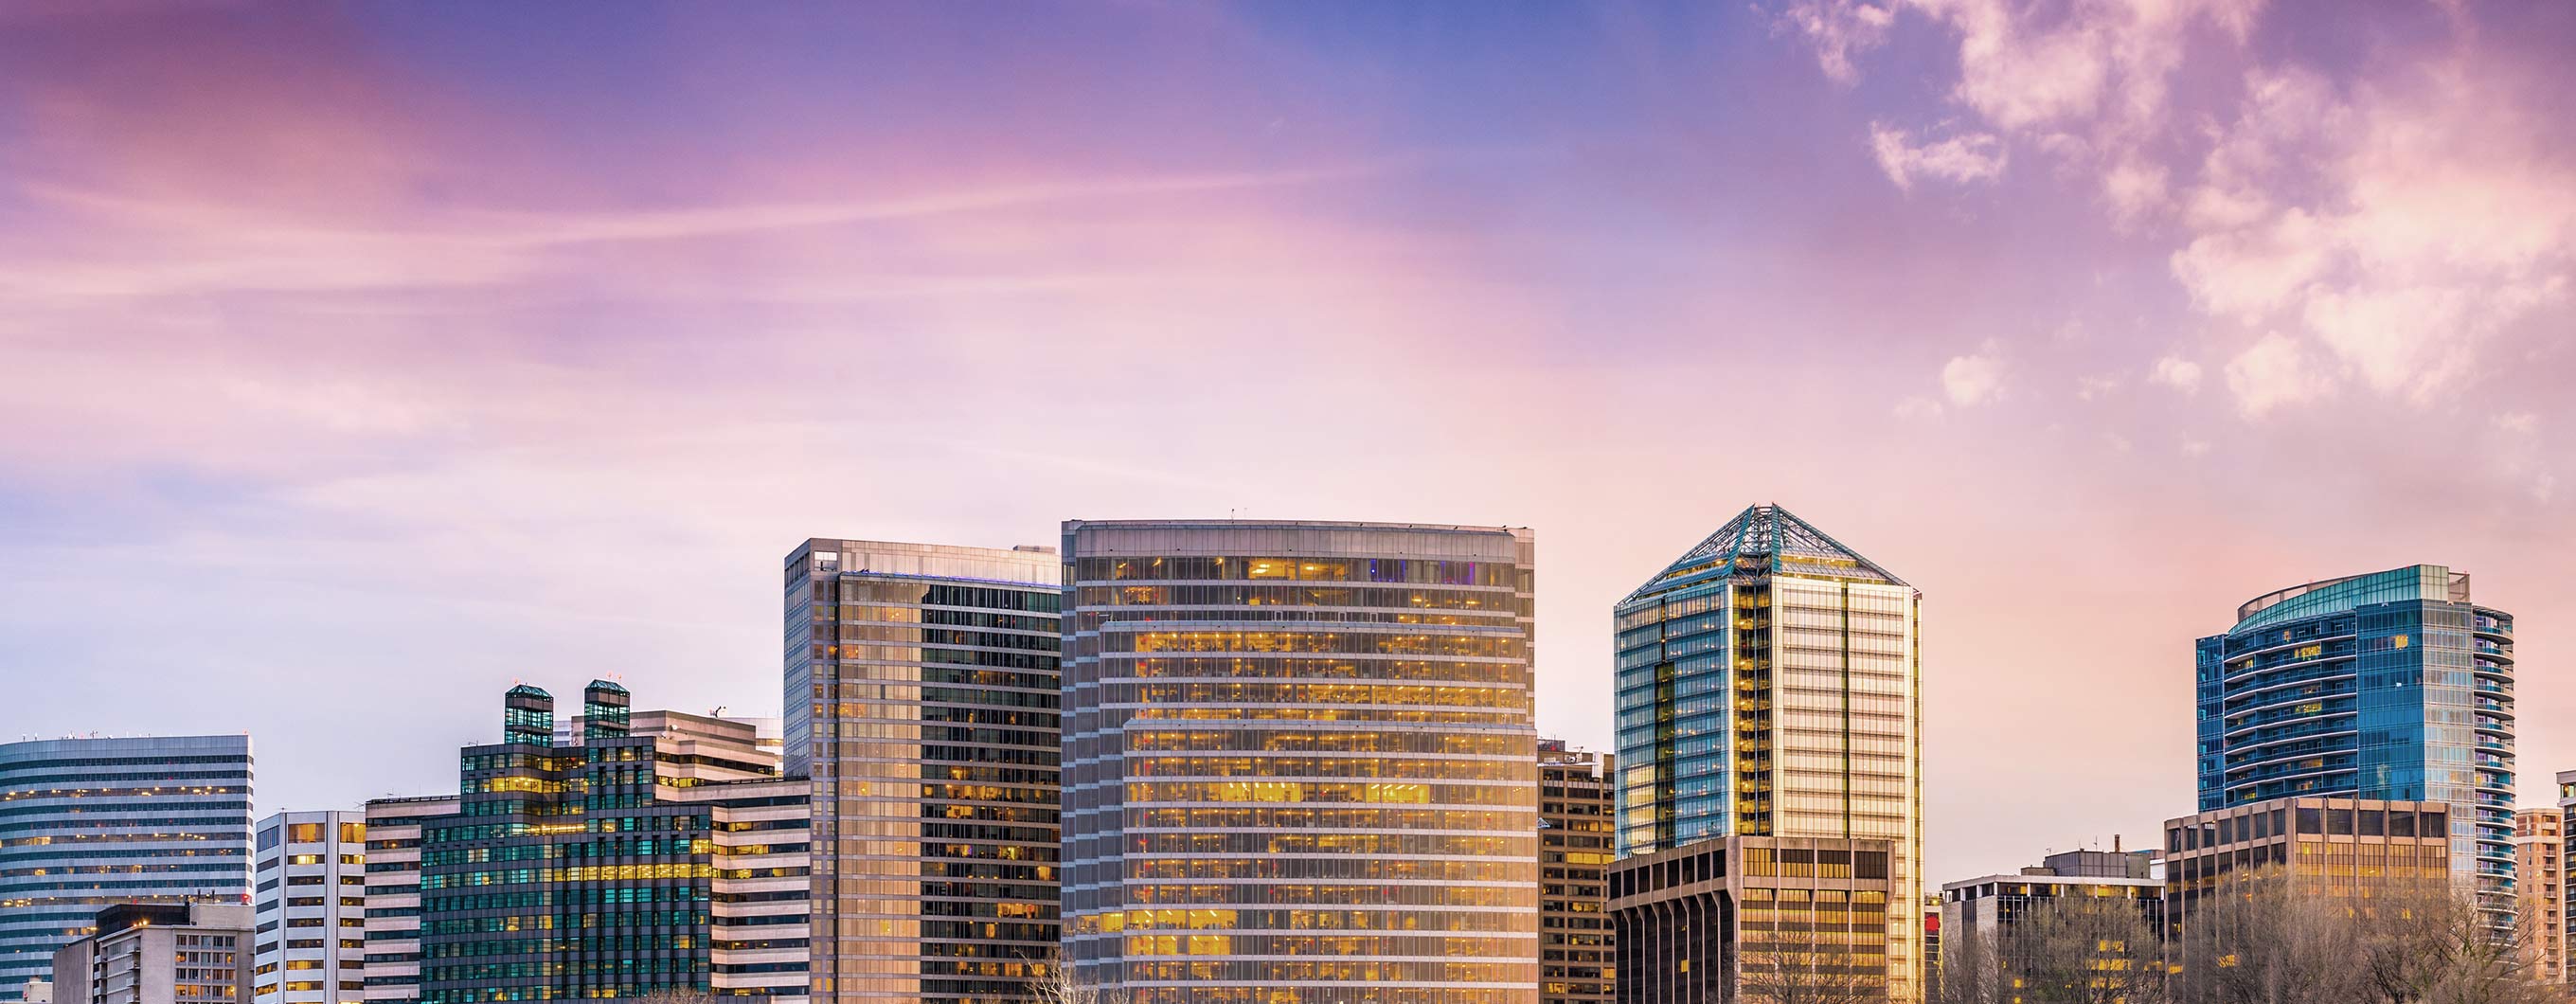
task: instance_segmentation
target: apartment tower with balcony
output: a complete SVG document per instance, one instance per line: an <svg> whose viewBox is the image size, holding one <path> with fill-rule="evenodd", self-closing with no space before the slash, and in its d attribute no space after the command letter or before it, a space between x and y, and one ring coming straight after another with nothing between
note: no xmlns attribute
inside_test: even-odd
<svg viewBox="0 0 2576 1004"><path fill-rule="evenodd" d="M2447 804L2452 877L2474 894L2497 928L2511 927L2516 906L2514 624L2511 614L2472 601L2469 576L2434 564L2324 580L2274 591L2241 604L2228 631L2196 643L2197 781L2200 810L2207 812L2288 797L2330 796Z"/></svg>

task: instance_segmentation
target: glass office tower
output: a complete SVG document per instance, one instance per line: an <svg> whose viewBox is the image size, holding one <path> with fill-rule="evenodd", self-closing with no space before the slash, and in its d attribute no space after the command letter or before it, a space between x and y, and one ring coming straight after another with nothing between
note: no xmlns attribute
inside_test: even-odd
<svg viewBox="0 0 2576 1004"><path fill-rule="evenodd" d="M584 692L584 713L561 745L554 740L553 698L539 687L515 686L504 697L504 742L462 748L455 813L419 818L417 1001L435 1004L644 996L663 991L700 991L776 1004L804 1004L807 998L808 798L805 783L784 779L750 723L664 711L632 714L624 687L596 680Z"/></svg>
<svg viewBox="0 0 2576 1004"><path fill-rule="evenodd" d="M1036 1000L1036 982L1057 952L1058 648L1059 560L1051 548L991 549L814 538L795 550L786 561L785 732L790 771L811 777L816 838L812 975L818 999L951 1003Z"/></svg>
<svg viewBox="0 0 2576 1004"><path fill-rule="evenodd" d="M98 912L117 903L175 904L199 897L240 904L249 891L253 762L248 736L64 739L0 744L0 860L0 1000L18 1000L28 979L48 976L55 950L94 931Z"/></svg>
<svg viewBox="0 0 2576 1004"><path fill-rule="evenodd" d="M2453 876L2472 876L2482 909L2509 925L2515 897L2513 617L2470 601L2469 576L2438 566L2417 566L2326 580L2271 592L2241 605L2229 632L2200 639L2196 645L2197 761L2199 807L2205 811L2292 795L2347 795L2374 800L2443 802L2451 806Z"/></svg>
<svg viewBox="0 0 2576 1004"><path fill-rule="evenodd" d="M1620 854L1651 854L1726 836L1885 840L1891 844L1890 896L1904 905L1921 902L1920 716L1918 634L1920 593L1902 580L1778 506L1756 505L1743 511L1615 606ZM1895 1000L1914 999L1920 963L1920 919L1910 910L1888 912L1886 963Z"/></svg>
<svg viewBox="0 0 2576 1004"><path fill-rule="evenodd" d="M1531 692L1532 538L1515 529L1366 523L1075 520L1063 526L1066 581L1064 750L1067 949L1080 980L1121 989L1132 1004L1357 1004L1536 1004L1538 999L1537 766Z"/></svg>

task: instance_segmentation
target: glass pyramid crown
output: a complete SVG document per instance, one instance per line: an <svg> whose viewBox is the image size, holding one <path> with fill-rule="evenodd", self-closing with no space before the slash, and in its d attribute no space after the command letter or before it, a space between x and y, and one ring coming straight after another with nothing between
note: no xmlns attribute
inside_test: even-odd
<svg viewBox="0 0 2576 1004"><path fill-rule="evenodd" d="M1759 504L1747 508L1668 566L1622 602L1633 601L1683 585L1736 574L1796 574L1907 585L1904 581L1778 505Z"/></svg>

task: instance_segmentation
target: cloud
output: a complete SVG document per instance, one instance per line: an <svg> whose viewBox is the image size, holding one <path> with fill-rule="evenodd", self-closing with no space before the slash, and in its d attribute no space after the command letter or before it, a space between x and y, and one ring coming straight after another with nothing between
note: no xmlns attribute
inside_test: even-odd
<svg viewBox="0 0 2576 1004"><path fill-rule="evenodd" d="M1941 378L1944 393L1950 403L1962 407L1974 406L1995 399L2002 392L2006 368L1996 343L1989 341L1976 353L1952 358L1943 367Z"/></svg>
<svg viewBox="0 0 2576 1004"><path fill-rule="evenodd" d="M2388 81L2358 84L2343 95L2314 73L2297 70L2253 72L2239 116L2221 131L2190 198L2193 239L2171 259L2172 271L2202 311L2249 325L2280 326L2311 338L2366 387L2427 404L2474 373L2479 346L2538 309L2563 301L2576 251L2576 163L2534 141L2548 129L2526 82L2461 55L2425 62Z"/></svg>
<svg viewBox="0 0 2576 1004"><path fill-rule="evenodd" d="M2056 5L1999 0L1900 0L1955 43L1958 57L1941 141L1892 120L1871 123L1871 156L1894 184L1991 181L2002 175L2007 147L2039 151L2074 177L2092 177L2108 222L2168 247L2166 268L2195 311L2261 341L2230 369L2297 356L2307 362L2292 393L2264 383L2238 402L2250 415L2321 396L2345 381L2412 404L2431 405L2480 375L2487 344L2566 304L2576 276L2576 149L2563 140L2563 72L2504 57L2465 7L2410 45L2377 48L2349 66L2273 60L2250 44L2262 0L2094 0ZM1797 5L1798 24L1876 26L1874 31L1807 30L1820 58L1847 67L1854 52L1887 42L1895 17L1819 0Z"/></svg>
<svg viewBox="0 0 2576 1004"><path fill-rule="evenodd" d="M2184 456L2191 457L2198 457L2206 455L2211 449L2211 444L2203 440L2187 439L2180 444L2179 449Z"/></svg>
<svg viewBox="0 0 2576 1004"><path fill-rule="evenodd" d="M2077 378L2076 396L2080 399L2089 401L2110 393L2118 388L2122 382L2118 376L2082 376Z"/></svg>
<svg viewBox="0 0 2576 1004"><path fill-rule="evenodd" d="M1859 78L1851 56L1882 44L1894 19L1894 7L1840 0L1800 0L1786 9L1775 23L1777 28L1797 31L1814 46L1821 70L1832 80L1849 85Z"/></svg>
<svg viewBox="0 0 2576 1004"><path fill-rule="evenodd" d="M1944 406L1937 400L1926 396L1912 395L1899 400L1893 409L1893 414L1898 418L1910 420L1926 420L1939 417L1944 412Z"/></svg>
<svg viewBox="0 0 2576 1004"><path fill-rule="evenodd" d="M2494 427L2501 431L2521 435L2530 435L2536 433L2539 423L2538 415L2527 412L2517 412L2496 415L2492 420Z"/></svg>
<svg viewBox="0 0 2576 1004"><path fill-rule="evenodd" d="M2266 335L2234 358L2225 367L2226 382L2236 398L2240 415L2257 419L2282 406L2312 401L2330 392L2332 382L2298 340L2278 333Z"/></svg>
<svg viewBox="0 0 2576 1004"><path fill-rule="evenodd" d="M1916 178L1929 178L1956 183L1993 180L2001 175L2008 160L1999 138L1989 133L1966 133L1916 145L1906 131L1874 122L1871 127L1871 148L1880 167L1899 189L1910 190Z"/></svg>
<svg viewBox="0 0 2576 1004"><path fill-rule="evenodd" d="M2201 383L2202 369L2198 363L2177 357L2169 356L2158 359L2150 375L2150 381L2174 388L2187 395L2195 393Z"/></svg>

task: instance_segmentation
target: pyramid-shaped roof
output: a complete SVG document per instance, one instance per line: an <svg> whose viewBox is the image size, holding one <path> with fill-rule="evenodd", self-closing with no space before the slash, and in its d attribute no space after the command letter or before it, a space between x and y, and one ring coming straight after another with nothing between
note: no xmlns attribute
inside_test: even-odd
<svg viewBox="0 0 2576 1004"><path fill-rule="evenodd" d="M1667 589L1686 580L1714 579L1739 571L1812 575L1904 585L1904 581L1777 505L1754 505L1745 509L1626 598L1632 600Z"/></svg>

